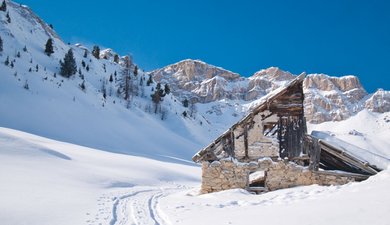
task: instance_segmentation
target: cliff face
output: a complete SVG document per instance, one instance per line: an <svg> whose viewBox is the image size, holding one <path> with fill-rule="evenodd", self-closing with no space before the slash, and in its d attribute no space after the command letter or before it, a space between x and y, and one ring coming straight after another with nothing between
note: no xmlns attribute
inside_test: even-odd
<svg viewBox="0 0 390 225"><path fill-rule="evenodd" d="M244 102L252 101L258 99L289 81L294 79L295 75L276 67L260 70L248 78L242 77L238 74L219 67L213 66L198 60L185 60L154 71L150 73L157 82L168 83L172 88L174 95L182 99L187 98L199 103L209 103L218 101L223 99L228 100L241 100ZM323 74L310 74L305 78L303 87L305 95L305 113L308 121L314 123L320 123L335 120L337 121L346 119L365 108L375 112L385 112L390 111L389 91L380 90L372 95L367 93L356 76L333 77Z"/></svg>
<svg viewBox="0 0 390 225"><path fill-rule="evenodd" d="M365 108L366 108L374 112L382 113L390 111L390 91L386 91L382 89L380 89L372 95L371 96L366 102L365 100Z"/></svg>
<svg viewBox="0 0 390 225"><path fill-rule="evenodd" d="M307 120L313 123L320 123L326 121L334 120L338 121L348 118L355 113L363 109L364 107L362 100L368 95L360 83L357 77L353 76L336 77L332 77L322 74L313 74L306 77L303 86L304 86L305 100L305 111Z"/></svg>

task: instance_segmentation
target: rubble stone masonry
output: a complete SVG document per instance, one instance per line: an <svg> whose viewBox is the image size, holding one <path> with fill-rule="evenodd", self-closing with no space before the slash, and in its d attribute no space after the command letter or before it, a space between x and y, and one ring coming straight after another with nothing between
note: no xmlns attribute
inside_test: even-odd
<svg viewBox="0 0 390 225"><path fill-rule="evenodd" d="M270 191L298 186L315 184L324 185L341 185L353 181L353 179L348 177L337 174L326 174L314 171L310 171L307 167L303 167L291 162L281 160L277 161L273 161L269 158L265 158L261 159L256 162L242 163L234 159L229 158L211 162L202 162L202 183L201 192L202 194L237 188L247 189L249 186L249 173L257 171L265 171L265 186Z"/></svg>

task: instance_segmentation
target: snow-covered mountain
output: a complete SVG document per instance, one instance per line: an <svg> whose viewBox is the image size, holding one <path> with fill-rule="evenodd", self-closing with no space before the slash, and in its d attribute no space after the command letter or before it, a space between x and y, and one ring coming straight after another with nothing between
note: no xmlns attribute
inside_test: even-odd
<svg viewBox="0 0 390 225"><path fill-rule="evenodd" d="M155 105L151 98L156 88L156 82L147 83L148 77L140 69L135 73L136 63L130 62L129 68L130 72L132 93L128 100L124 100L124 95L118 92L123 86L123 76L125 57L121 57L115 62L115 52L109 49L100 51L100 59L95 58L92 54L92 50L80 44L70 45L64 43L51 27L44 22L26 6L7 1L7 12L0 11L0 34L3 44L3 49L0 54L0 126L24 131L59 140L110 151L169 160L173 158L190 159L193 153L218 133L202 116L185 117L181 114L187 110L177 98L169 93L164 96L155 114ZM60 75L60 64L68 50L72 48L78 72L69 78ZM53 52L50 56L45 53L45 45L50 37L53 41Z"/></svg>
<svg viewBox="0 0 390 225"><path fill-rule="evenodd" d="M72 45L64 43L54 30L27 7L7 0L7 11L0 11L0 36L3 44L0 56L0 224L22 225L63 224L97 224L252 224L253 215L263 218L270 224L346 224L387 224L386 216L389 210L389 168L363 182L340 186L322 187L315 185L271 192L261 195L253 195L243 190L233 190L201 196L197 195L200 183L201 169L188 161L194 153L244 115L251 106L252 102L294 78L293 74L273 67L259 71L249 78L196 60L186 60L150 73L156 82L150 81L148 74L136 69L136 64L124 56L118 56L113 49L101 49L98 59L92 56L92 49L79 44ZM339 78L316 74L307 76L304 85L306 97L306 110L309 120L321 124L309 124L308 130L331 131L331 135L354 144L366 154L389 161L390 97L389 91L379 90L373 94L367 94L356 77L350 76ZM67 78L60 75L60 63L69 49L73 50L78 73ZM130 71L131 95L125 100L123 92L123 73L126 69ZM154 104L151 96L158 88L157 81L161 82L164 95L158 105ZM50 37L53 41L54 54L45 55L45 45ZM318 221L318 211L337 213ZM166 91L164 84L170 84L171 94ZM284 217L279 216L281 211L286 212ZM342 119L342 121L319 122Z"/></svg>
<svg viewBox="0 0 390 225"><path fill-rule="evenodd" d="M258 99L292 79L295 75L275 67L258 71L253 76L246 78L236 73L196 60L185 60L145 74L140 68L135 75L136 64L130 60L130 69L134 92L127 101L118 91L123 84L122 73L125 66L125 57L120 57L111 49L101 49L98 59L92 55L92 49L77 43L73 45L65 44L51 27L43 21L26 6L7 1L7 11L0 11L0 36L3 42L3 49L0 53L0 95L0 126L22 130L47 137L111 151L155 157L167 156L189 159L191 155L243 116L250 106L251 101ZM304 83L306 116L310 122L317 123L333 120L343 120L366 108L374 112L388 112L390 107L389 92L382 90L370 95L364 89L356 77L350 76L338 78L320 74L312 74L307 76ZM68 78L60 76L60 63L69 49L73 50L78 73ZM164 97L157 114L151 96L155 92L157 82L169 85L171 92ZM45 53L45 44L51 37L54 51L50 56ZM153 77L155 82L148 83L149 75ZM188 105L182 104L185 99L190 100ZM173 149L171 143L177 143Z"/></svg>
<svg viewBox="0 0 390 225"><path fill-rule="evenodd" d="M251 101L258 99L289 81L294 79L295 75L275 67L261 70L249 77L242 77L236 73L206 63L199 60L192 60L188 59L151 72L150 73L158 82L167 83L175 88L174 95L180 99L187 98L205 104L222 100L233 101L241 100L241 104L245 104ZM306 76L304 83L305 103L305 111L308 122L319 123L327 121L338 121L346 119L365 108L375 112L388 112L390 105L390 91L379 90L375 93L371 94L367 93L356 76L352 76L334 77L323 74L310 74Z"/></svg>

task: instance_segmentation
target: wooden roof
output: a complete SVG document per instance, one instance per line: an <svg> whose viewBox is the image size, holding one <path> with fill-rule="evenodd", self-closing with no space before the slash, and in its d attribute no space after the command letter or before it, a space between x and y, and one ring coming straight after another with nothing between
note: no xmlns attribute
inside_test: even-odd
<svg viewBox="0 0 390 225"><path fill-rule="evenodd" d="M192 158L193 161L198 163L198 162L202 161L203 157L209 153L214 145L220 142L222 138L230 134L232 130L241 125L250 122L254 115L256 115L261 112L268 109L271 102L272 102L276 99L284 94L292 87L298 84L303 82L306 73L302 73L294 79L285 85L277 89L276 89L260 99L260 103L253 108L252 108L250 112L239 121L217 138L213 141L207 146L195 154Z"/></svg>

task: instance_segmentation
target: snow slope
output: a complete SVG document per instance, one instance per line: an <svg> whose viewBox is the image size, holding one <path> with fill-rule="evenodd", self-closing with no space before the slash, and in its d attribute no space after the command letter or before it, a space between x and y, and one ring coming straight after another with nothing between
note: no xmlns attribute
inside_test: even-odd
<svg viewBox="0 0 390 225"><path fill-rule="evenodd" d="M161 225L178 224L190 225L195 224L234 224L238 225L253 224L254 220L269 224L297 224L301 225L312 224L376 224L381 225L389 224L387 217L390 208L388 191L390 187L390 167L365 181L346 185L325 187L314 185L280 190L259 195L253 195L238 189L203 195L198 195L201 168L158 161L140 157L116 154L57 141L6 128L0 128L0 218L1 224L16 225L86 224L90 225L107 224L157 224Z"/></svg>
<svg viewBox="0 0 390 225"><path fill-rule="evenodd" d="M336 122L327 122L320 124L308 124L308 132L316 131L327 131L333 136L341 140L373 153L384 157L390 160L390 113L375 113L367 110L363 110L356 115L344 121Z"/></svg>
<svg viewBox="0 0 390 225"><path fill-rule="evenodd" d="M241 225L258 224L281 225L279 224L300 225L310 225L308 224L326 225L330 224L337 225L353 224L358 225L374 224L379 225L389 225L388 214L390 210L390 196L387 191L390 187L390 171L389 169L360 183L352 183L341 186L337 186L323 187L315 185L280 190L260 195L254 195L250 194L245 191L237 189L199 196L194 196L188 195L188 192L180 192L169 196L161 200L161 208L167 211L167 215L170 219L171 224L210 224L217 225L236 224Z"/></svg>
<svg viewBox="0 0 390 225"><path fill-rule="evenodd" d="M162 189L182 189L187 185L193 185L199 183L200 173L199 167L187 166L157 161L145 158L111 153L47 139L15 130L0 128L0 218L1 224L15 225L20 224L51 224L115 224L119 213L115 210L125 197L138 191L158 193L162 193ZM149 217L149 212L140 212L141 222Z"/></svg>

